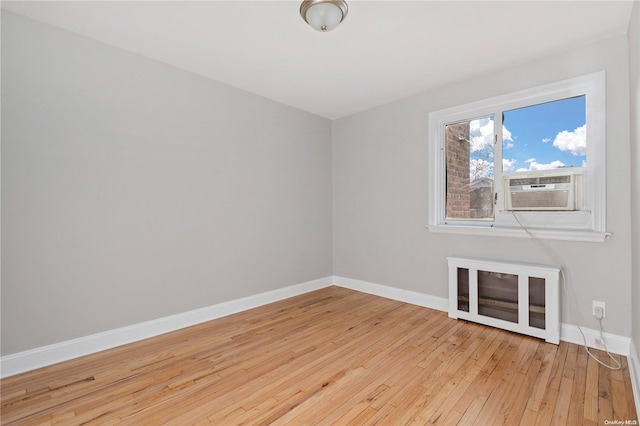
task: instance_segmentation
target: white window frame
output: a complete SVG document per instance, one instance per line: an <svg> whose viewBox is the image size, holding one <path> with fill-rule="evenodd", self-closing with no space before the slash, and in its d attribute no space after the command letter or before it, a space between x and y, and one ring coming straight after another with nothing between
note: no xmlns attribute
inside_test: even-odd
<svg viewBox="0 0 640 426"><path fill-rule="evenodd" d="M594 73L487 99L429 113L429 162L430 170L428 231L462 234L525 237L531 236L519 225L518 220L537 238L582 241L604 241L610 234L606 232L606 176L605 71ZM584 185L585 204L583 210L558 212L554 211L516 212L517 220L510 210L506 212L502 168L502 112L581 95L586 95L587 151L587 163ZM445 124L494 115L494 124L497 137L494 153L496 160L494 171L494 187L497 194L497 201L494 208L495 219L446 220L445 215L446 189Z"/></svg>

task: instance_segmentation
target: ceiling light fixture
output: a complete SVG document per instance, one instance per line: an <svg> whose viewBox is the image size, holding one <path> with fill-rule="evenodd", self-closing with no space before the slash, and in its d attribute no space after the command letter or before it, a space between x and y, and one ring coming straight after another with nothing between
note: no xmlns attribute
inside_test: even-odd
<svg viewBox="0 0 640 426"><path fill-rule="evenodd" d="M312 27L318 31L325 32L332 30L336 27L343 21L347 14L348 10L347 3L343 0L304 0L300 7L300 13L303 19Z"/></svg>

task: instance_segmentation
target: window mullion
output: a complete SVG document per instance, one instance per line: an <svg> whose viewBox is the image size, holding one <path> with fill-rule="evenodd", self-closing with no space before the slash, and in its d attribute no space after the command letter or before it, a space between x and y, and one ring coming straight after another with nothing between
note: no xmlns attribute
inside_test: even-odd
<svg viewBox="0 0 640 426"><path fill-rule="evenodd" d="M494 118L495 125L494 158L494 222L499 223L500 214L499 213L504 210L503 177L503 115L503 111L495 111Z"/></svg>

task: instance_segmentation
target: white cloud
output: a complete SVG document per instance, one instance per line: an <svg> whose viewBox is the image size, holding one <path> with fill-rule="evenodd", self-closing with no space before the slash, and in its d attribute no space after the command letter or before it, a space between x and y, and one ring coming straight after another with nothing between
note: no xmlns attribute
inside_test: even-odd
<svg viewBox="0 0 640 426"><path fill-rule="evenodd" d="M563 151L568 151L575 155L586 155L586 124L577 128L572 132L566 131L558 132L552 145Z"/></svg>
<svg viewBox="0 0 640 426"><path fill-rule="evenodd" d="M489 150L493 151L494 129L494 121L487 118L470 121L470 134L471 140L470 146L471 152L476 152L485 150Z"/></svg>
<svg viewBox="0 0 640 426"><path fill-rule="evenodd" d="M480 119L469 121L470 129L470 146L471 152L476 152L486 150L493 152L493 146L495 134L494 125L494 121L488 118ZM503 136L504 148L508 149L514 146L513 141L514 141L512 133L503 125Z"/></svg>
<svg viewBox="0 0 640 426"><path fill-rule="evenodd" d="M529 163L529 168L518 168L517 172L529 171L548 170L566 167L566 165L559 160L555 160L550 163L542 164L536 162L534 157L526 161Z"/></svg>
<svg viewBox="0 0 640 426"><path fill-rule="evenodd" d="M543 138L542 141L542 143L547 143L551 141L551 138Z"/></svg>
<svg viewBox="0 0 640 426"><path fill-rule="evenodd" d="M503 141L509 141L513 142L513 139L512 134L503 124ZM514 144L510 145L513 146L513 145Z"/></svg>
<svg viewBox="0 0 640 426"><path fill-rule="evenodd" d="M516 159L504 159L503 157L503 171L506 172L513 171L514 166L517 161Z"/></svg>

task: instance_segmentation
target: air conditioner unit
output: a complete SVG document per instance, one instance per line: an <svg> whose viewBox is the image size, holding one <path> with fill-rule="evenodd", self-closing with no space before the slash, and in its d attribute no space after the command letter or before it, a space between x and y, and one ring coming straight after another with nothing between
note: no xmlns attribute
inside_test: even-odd
<svg viewBox="0 0 640 426"><path fill-rule="evenodd" d="M512 211L547 211L580 210L582 206L582 201L584 174L575 172L563 173L545 171L528 174L505 176L506 209Z"/></svg>

